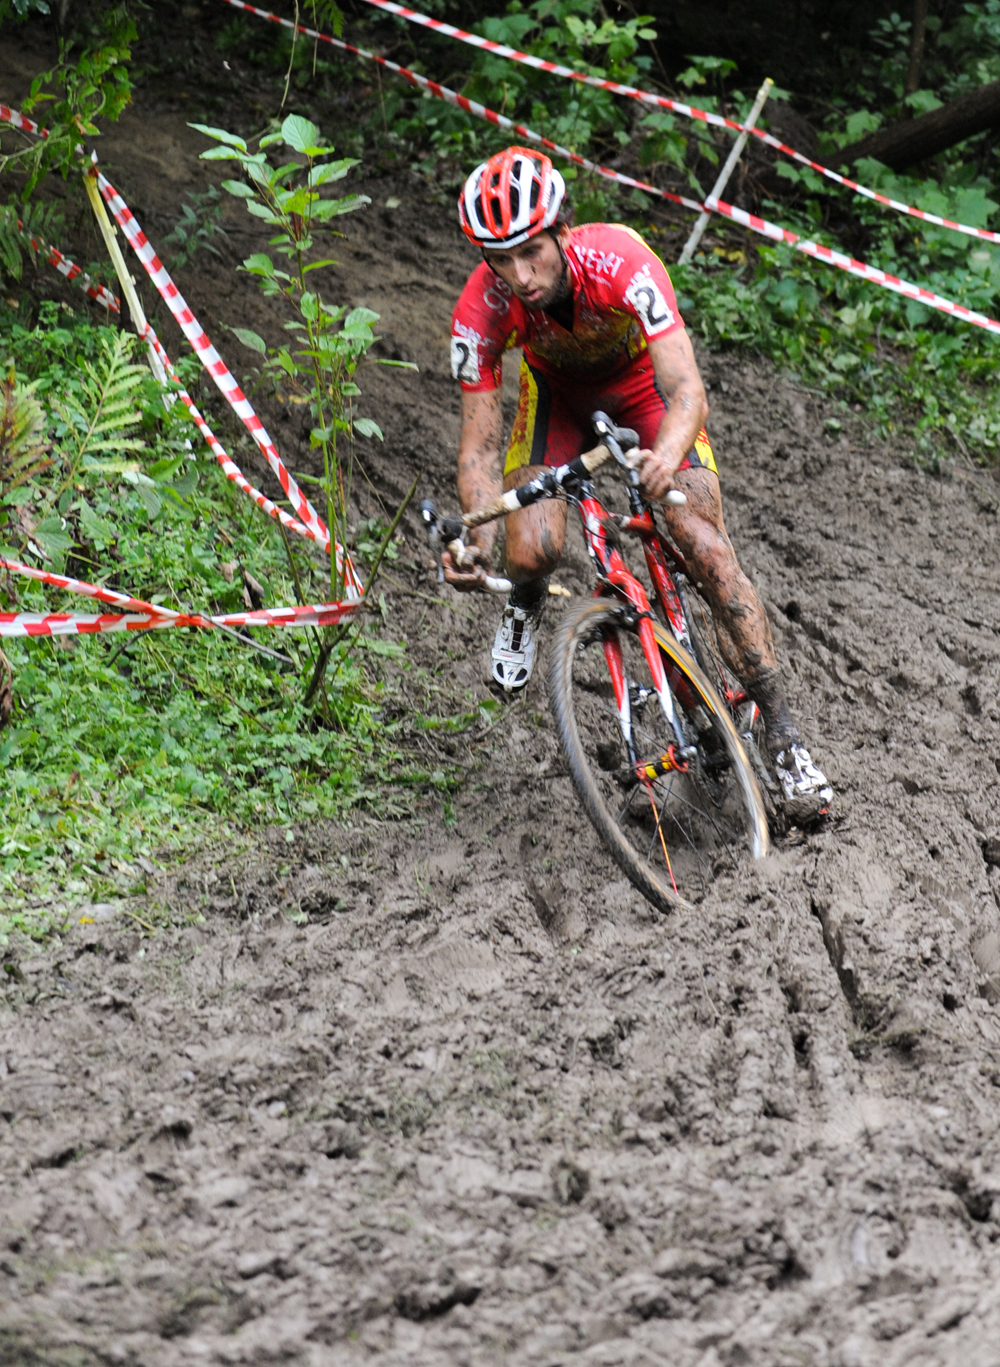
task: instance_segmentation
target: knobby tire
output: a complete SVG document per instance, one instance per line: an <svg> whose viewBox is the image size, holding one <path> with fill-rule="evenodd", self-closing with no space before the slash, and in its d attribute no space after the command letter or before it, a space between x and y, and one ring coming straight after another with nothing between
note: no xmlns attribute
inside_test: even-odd
<svg viewBox="0 0 1000 1367"><path fill-rule="evenodd" d="M695 660L659 624L652 624L663 656L678 686L671 689L678 706L677 691L687 691L695 706L682 713L694 738L694 716L699 717L702 742L710 746L725 776L726 792L733 815L722 818L715 802L717 783L697 773L666 775L655 786L668 785L666 801L677 804L669 813L669 836L679 857L670 863L674 878L685 857L695 872L689 885L673 882L657 847L668 830L665 812L651 804L654 821L646 816L641 800L631 813L627 769L613 766L607 755L617 746L621 756L625 753L608 670L599 642L607 632L616 630L632 666L629 676L634 689L652 684L635 630L626 625L628 613L616 602L596 598L566 612L553 639L549 682L553 713L573 784L587 815L621 870L651 904L664 911L692 906L691 896L700 900L719 868L742 859L762 856L768 850L768 824L757 781L729 712ZM635 732L665 730L656 695L643 703ZM673 784L687 785L695 797L673 796ZM643 799L642 785L634 782L635 795ZM580 661L586 656L586 678Z"/></svg>

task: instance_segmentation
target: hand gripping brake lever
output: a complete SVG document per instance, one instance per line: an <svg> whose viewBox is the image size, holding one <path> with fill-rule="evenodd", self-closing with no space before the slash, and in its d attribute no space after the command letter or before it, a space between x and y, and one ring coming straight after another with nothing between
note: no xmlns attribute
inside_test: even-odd
<svg viewBox="0 0 1000 1367"><path fill-rule="evenodd" d="M447 548L457 565L461 567L474 563L463 540L465 525L459 518L440 518L432 501L425 500L420 503L421 516L427 528L429 541L438 554L442 547ZM513 588L512 582L502 577L487 575L485 585L487 591L498 594L508 594ZM444 582L443 567L438 563L438 582Z"/></svg>
<svg viewBox="0 0 1000 1367"><path fill-rule="evenodd" d="M638 488L640 484L640 477L638 465L631 453L638 450L640 443L639 435L632 429L618 428L604 412L598 411L592 415L592 423L595 432L619 465L627 472L628 481L632 488ZM687 503L686 496L680 490L670 489L664 497L663 502L675 506L681 506Z"/></svg>

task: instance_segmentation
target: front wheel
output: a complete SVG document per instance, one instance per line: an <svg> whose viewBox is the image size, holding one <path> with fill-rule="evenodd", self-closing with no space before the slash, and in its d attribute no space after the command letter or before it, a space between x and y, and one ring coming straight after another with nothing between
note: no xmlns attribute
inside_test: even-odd
<svg viewBox="0 0 1000 1367"><path fill-rule="evenodd" d="M699 901L718 872L768 852L767 822L758 786L731 717L695 661L663 628L653 625L682 736L669 723L654 684L632 614L622 604L592 599L564 615L553 642L550 685L553 712L574 785L588 816L620 868L649 902L663 910ZM620 714L605 647L618 642L627 692L626 717Z"/></svg>

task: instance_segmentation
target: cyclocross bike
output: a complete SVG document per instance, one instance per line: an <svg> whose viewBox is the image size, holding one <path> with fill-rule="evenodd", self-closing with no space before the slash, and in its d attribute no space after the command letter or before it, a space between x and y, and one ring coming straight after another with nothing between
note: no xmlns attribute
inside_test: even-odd
<svg viewBox="0 0 1000 1367"><path fill-rule="evenodd" d="M760 713L724 663L711 617L677 548L658 530L652 509L639 492L639 476L628 455L640 445L636 432L615 426L604 413L592 415L600 445L566 465L545 468L538 477L459 519L440 517L430 501L420 506L432 543L447 547L459 564L466 553L462 533L543 499L560 497L579 510L586 547L598 577L594 597L565 612L556 631L550 655L550 700L570 776L586 812L619 867L650 902L664 910L700 900L713 878L742 859L763 857L769 847L768 816L772 783L759 751ZM612 458L626 473L629 514L610 512L597 497L591 477ZM628 570L619 548L621 533L637 536L642 545L657 616L643 583ZM490 577L487 588L507 593L510 582ZM672 490L667 501L683 504L684 494Z"/></svg>

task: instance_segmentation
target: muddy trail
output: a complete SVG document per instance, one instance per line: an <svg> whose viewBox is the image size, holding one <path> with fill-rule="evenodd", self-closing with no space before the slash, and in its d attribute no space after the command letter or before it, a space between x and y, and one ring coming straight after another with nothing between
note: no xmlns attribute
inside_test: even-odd
<svg viewBox="0 0 1000 1367"><path fill-rule="evenodd" d="M928 478L900 451L871 444L861 420L830 436L831 408L786 377L749 360L701 353L731 534L768 605L805 739L837 786L836 816L822 833L786 837L764 863L722 878L696 910L664 917L645 906L603 853L572 795L538 675L526 696L467 733L426 741L467 775L450 800L428 796L413 819L304 826L266 836L252 857L216 853L160 876L149 900L177 911L177 927L149 936L109 907L45 952L13 959L0 1000L0 1363L71 1367L247 1363L696 1367L996 1367L1000 1362L1000 816L1000 569L995 558L1000 485L968 469ZM393 504L423 469L422 491L452 507L458 400L446 368L449 310L471 264L447 205L404 171L360 174L373 207L346 223L329 289L382 314L383 354L420 361L420 376L366 369L360 383L387 441L367 449L362 514ZM489 696L484 678L497 604L440 597L413 517L386 587L390 635L408 643L412 685L470 705ZM102 145L102 159L154 242L173 226L182 194L209 181L184 103L148 90ZM245 365L224 327L242 323L276 335L281 321L232 268L263 239L238 206L227 210L224 259L180 273L180 285L226 355ZM588 584L579 538L557 578L575 597L552 600L548 627ZM4 52L4 96L22 94L34 55ZM264 410L281 449L294 453L301 436L292 410ZM174 355L180 338L161 314L157 324Z"/></svg>

